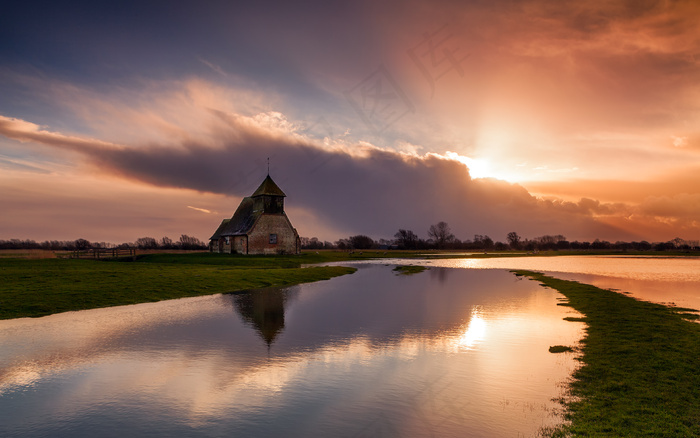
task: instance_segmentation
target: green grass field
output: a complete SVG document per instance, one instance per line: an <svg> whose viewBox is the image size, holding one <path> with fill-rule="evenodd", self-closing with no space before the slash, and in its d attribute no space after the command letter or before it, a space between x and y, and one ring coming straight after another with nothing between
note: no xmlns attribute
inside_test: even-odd
<svg viewBox="0 0 700 438"><path fill-rule="evenodd" d="M568 300L567 304L586 316L582 318L564 318L570 321L581 321L587 324L586 335L580 346L582 367L574 373L569 395L562 400L566 407L569 424L551 432L552 436L669 437L700 437L700 324L688 321L693 315L684 310L637 300L622 294L571 281L560 280L530 271L513 271L520 276L527 276L562 293Z"/></svg>
<svg viewBox="0 0 700 438"><path fill-rule="evenodd" d="M355 268L339 267L324 267L300 268L300 259L268 257L257 257L251 258L202 253L186 254L160 254L146 255L135 261L106 261L67 259L0 259L0 319L41 316L67 311L132 304L274 286L283 286L322 280L354 272Z"/></svg>

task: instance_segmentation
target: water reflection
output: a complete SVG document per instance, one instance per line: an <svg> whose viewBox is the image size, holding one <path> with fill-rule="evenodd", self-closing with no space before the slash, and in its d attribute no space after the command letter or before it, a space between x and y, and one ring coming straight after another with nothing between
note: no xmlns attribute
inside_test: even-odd
<svg viewBox="0 0 700 438"><path fill-rule="evenodd" d="M408 261L399 259L375 261L353 262L366 264L381 263L411 264L435 267L447 267L467 269L520 269L542 271L559 278L580 281L604 288L611 288L626 292L637 298L664 304L671 304L700 310L700 257L610 256L578 256L480 258L412 260Z"/></svg>
<svg viewBox="0 0 700 438"><path fill-rule="evenodd" d="M475 344L484 339L486 333L487 327L486 321L480 313L481 313L479 308L474 308L470 319L462 335L458 336L457 343L460 347L468 348L472 348Z"/></svg>
<svg viewBox="0 0 700 438"><path fill-rule="evenodd" d="M47 318L0 321L0 436L112 436L135 435L164 436L201 435L281 436L508 436L533 435L541 426L559 421L552 400L575 365L572 355L548 354L549 345L575 343L582 333L582 324L562 321L570 309L556 305L556 293L502 271L480 271L440 268L409 276L396 276L388 266L369 266L352 275L282 290L271 289L236 295L221 295L55 315Z"/></svg>
<svg viewBox="0 0 700 438"><path fill-rule="evenodd" d="M236 310L242 318L252 326L260 335L269 348L275 339L284 329L284 321L285 307L286 303L294 298L298 292L296 288L281 289L279 288L265 288L257 290L230 294L225 294L223 298L230 298Z"/></svg>
<svg viewBox="0 0 700 438"><path fill-rule="evenodd" d="M431 276L433 280L437 280L440 283L445 283L447 279L447 276L450 271L449 269L439 268L441 267L435 267L429 271Z"/></svg>

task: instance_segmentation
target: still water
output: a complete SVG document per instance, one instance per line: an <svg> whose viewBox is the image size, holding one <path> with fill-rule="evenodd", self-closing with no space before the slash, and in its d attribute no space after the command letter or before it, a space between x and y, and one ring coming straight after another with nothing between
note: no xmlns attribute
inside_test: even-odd
<svg viewBox="0 0 700 438"><path fill-rule="evenodd" d="M693 309L700 309L700 258L696 257L613 256L558 256L554 257L520 257L405 260L394 259L389 262L400 264L410 264L468 269L521 269L539 271L562 279L579 281L602 288L618 290L643 300ZM361 263L388 263L374 260Z"/></svg>
<svg viewBox="0 0 700 438"><path fill-rule="evenodd" d="M455 263L448 263L443 266L466 267L471 264L476 268L498 268L540 270L559 278L578 281L607 289L612 289L627 293L639 299L663 304L696 309L700 309L700 257L651 257L629 256L565 256L563 257L523 257L507 259L464 259Z"/></svg>
<svg viewBox="0 0 700 438"><path fill-rule="evenodd" d="M535 436L541 427L561 422L553 397L561 396L564 384L576 365L573 354L550 354L547 347L558 344L573 345L583 336L583 324L561 320L573 314L571 308L558 306L558 293L502 270L474 270L436 267L412 276L397 276L388 265L361 266L355 274L307 285L67 313L42 318L0 321L0 436L211 436L302 437L319 436L504 437Z"/></svg>

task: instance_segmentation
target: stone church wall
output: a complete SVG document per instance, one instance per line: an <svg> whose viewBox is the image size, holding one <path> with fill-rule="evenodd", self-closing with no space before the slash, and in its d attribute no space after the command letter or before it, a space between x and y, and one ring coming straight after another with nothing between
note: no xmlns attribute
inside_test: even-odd
<svg viewBox="0 0 700 438"><path fill-rule="evenodd" d="M298 253L298 247L297 236L286 215L271 215L263 214L258 220L249 234L248 251L249 254L294 254ZM275 243L271 242L271 235L275 235Z"/></svg>

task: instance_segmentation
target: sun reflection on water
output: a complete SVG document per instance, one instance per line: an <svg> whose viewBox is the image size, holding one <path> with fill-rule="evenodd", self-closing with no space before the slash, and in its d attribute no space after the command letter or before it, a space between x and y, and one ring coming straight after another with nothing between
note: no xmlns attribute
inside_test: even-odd
<svg viewBox="0 0 700 438"><path fill-rule="evenodd" d="M464 349L472 349L477 344L485 339L487 331L487 323L483 316L480 307L474 307L471 312L471 317L464 330L455 342L458 347Z"/></svg>

